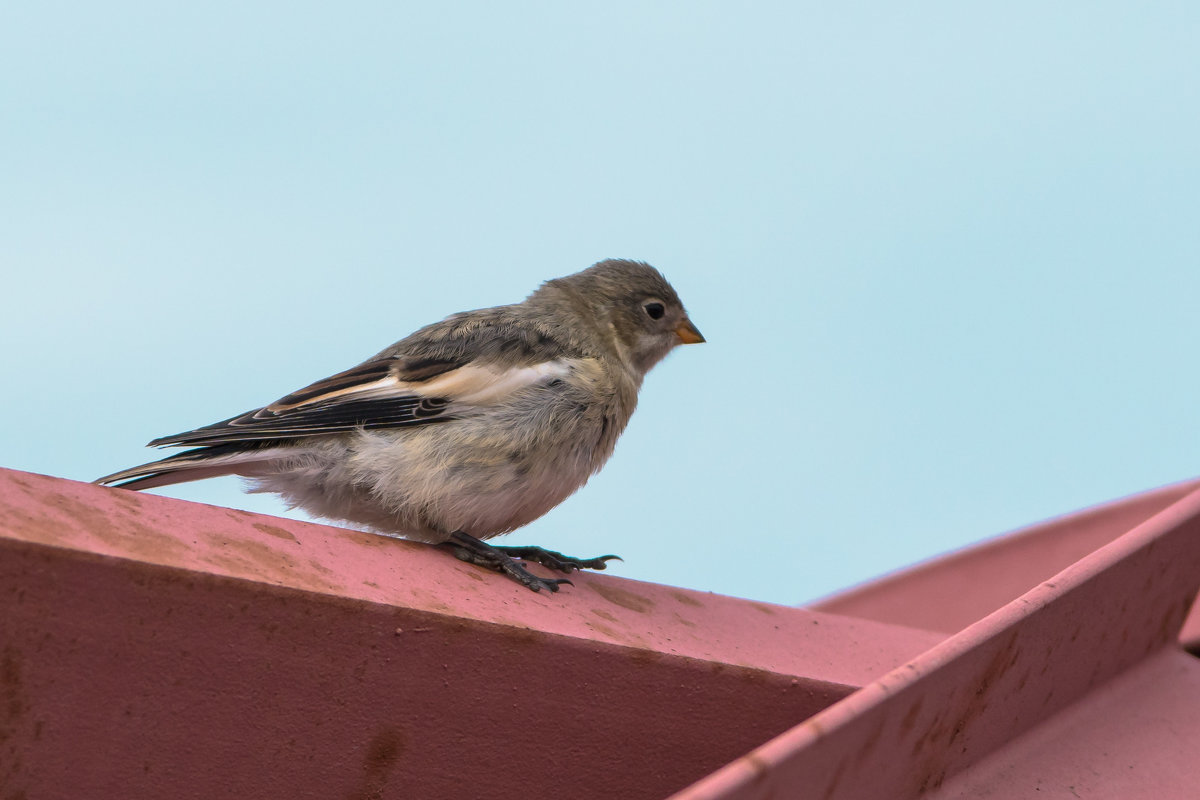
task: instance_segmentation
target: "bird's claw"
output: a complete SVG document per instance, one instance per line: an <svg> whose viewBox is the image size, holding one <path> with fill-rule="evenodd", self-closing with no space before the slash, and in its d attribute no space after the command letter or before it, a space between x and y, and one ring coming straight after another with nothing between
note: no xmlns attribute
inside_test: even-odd
<svg viewBox="0 0 1200 800"><path fill-rule="evenodd" d="M532 573L516 561L514 557L533 561L564 573L583 568L603 569L607 560L617 556L604 556L594 559L575 559L537 547L495 547L461 532L455 532L442 546L450 550L460 560L499 571L520 584L536 592L543 590L553 593L559 591L559 587L564 584L574 586L570 580L564 579L543 578Z"/></svg>
<svg viewBox="0 0 1200 800"><path fill-rule="evenodd" d="M608 560L623 560L618 556L610 554L597 557L584 559L567 556L558 552L535 546L494 546L495 549L511 557L538 563L550 569L565 573L584 569L605 570Z"/></svg>
<svg viewBox="0 0 1200 800"><path fill-rule="evenodd" d="M535 591L540 591L541 588L545 588L551 592L555 592L559 591L559 586L564 584L574 586L572 581L565 579L545 579L535 576L533 576L537 582L533 584L525 584Z"/></svg>

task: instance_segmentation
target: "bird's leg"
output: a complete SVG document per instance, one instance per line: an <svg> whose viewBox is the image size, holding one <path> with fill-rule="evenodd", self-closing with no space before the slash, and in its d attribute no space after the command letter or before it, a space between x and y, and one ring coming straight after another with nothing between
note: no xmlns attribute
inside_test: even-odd
<svg viewBox="0 0 1200 800"><path fill-rule="evenodd" d="M583 559L567 556L561 553L536 546L493 546L495 550L500 551L512 557L535 562L551 569L566 573L576 570L585 569L604 570L608 560L623 560L617 555L606 555L587 559Z"/></svg>
<svg viewBox="0 0 1200 800"><path fill-rule="evenodd" d="M545 589L551 592L557 592L560 584L572 584L568 579L545 579L531 573L500 549L487 544L461 531L455 531L441 546L451 550L456 557L463 561L499 571L524 586L536 592Z"/></svg>

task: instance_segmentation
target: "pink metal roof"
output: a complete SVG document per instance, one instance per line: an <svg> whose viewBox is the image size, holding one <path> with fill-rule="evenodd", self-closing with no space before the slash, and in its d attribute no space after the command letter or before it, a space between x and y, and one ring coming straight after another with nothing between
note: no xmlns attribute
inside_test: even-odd
<svg viewBox="0 0 1200 800"><path fill-rule="evenodd" d="M996 538L885 577L814 604L814 608L840 614L953 633L982 618L1110 542L1200 487L1200 481L1194 480L1150 491L1116 502L1073 513Z"/></svg>
<svg viewBox="0 0 1200 800"><path fill-rule="evenodd" d="M1200 775L1200 759L1183 754L1200 752L1200 694L1190 693L1200 682L1200 662L1178 648L1179 631L1200 587L1200 494L1188 486L1156 493L1154 503L1142 497L1055 523L1073 537L1115 531L1110 520L1137 521L1127 514L1132 506L1152 515L1128 531L907 663L676 796L677 800L768 798L803 787L806 796L826 798L997 797L1136 797L1143 781L1175 787L1170 797L1190 797ZM967 597L962 617L972 617L981 610L970 601L988 593L952 581L937 564L889 581L891 593L863 589L853 595L864 610L884 608L888 597L905 596L902 585L944 605L956 604L955 590ZM1115 703L1115 698L1154 697L1162 708L1164 678L1181 698L1179 712L1163 716ZM1013 548L1026 556L1013 562L1032 574L1043 570L1030 543L1050 533L1041 527L1017 536ZM993 561L966 552L947 561L986 583ZM1080 730L1080 721L1109 714L1104 734L1062 739L1046 735L1050 730ZM902 617L945 620L957 614L909 603ZM1157 749L1168 723L1177 744ZM1017 567L1009 563L1004 583Z"/></svg>
<svg viewBox="0 0 1200 800"><path fill-rule="evenodd" d="M824 601L813 609L797 609L588 574L556 596L535 594L420 544L0 469L0 797L508 797L547 792L572 798L961 797L1134 797L1152 788L1161 797L1187 797L1200 777L1199 663L1177 645L1185 614L1200 585L1200 494L1190 482L1031 528Z"/></svg>

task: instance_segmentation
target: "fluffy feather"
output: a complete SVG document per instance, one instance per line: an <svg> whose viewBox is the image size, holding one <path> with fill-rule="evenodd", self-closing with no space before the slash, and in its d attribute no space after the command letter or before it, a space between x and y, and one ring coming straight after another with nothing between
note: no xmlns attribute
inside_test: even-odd
<svg viewBox="0 0 1200 800"><path fill-rule="evenodd" d="M656 269L636 261L605 261L577 274L547 282L522 303L457 314L418 331L357 366L292 393L271 404L215 424L154 440L151 445L194 446L192 450L103 477L96 482L142 489L231 473L249 478L254 491L273 492L313 514L431 542L445 541L457 531L481 539L508 532L541 516L585 483L609 458L634 409L644 374L678 344L704 340L689 320L677 294Z"/></svg>

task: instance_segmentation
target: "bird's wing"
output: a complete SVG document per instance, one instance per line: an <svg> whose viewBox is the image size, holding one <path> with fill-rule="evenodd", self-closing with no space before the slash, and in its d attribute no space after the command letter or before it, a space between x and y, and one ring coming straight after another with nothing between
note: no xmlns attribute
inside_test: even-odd
<svg viewBox="0 0 1200 800"><path fill-rule="evenodd" d="M416 357L395 355L378 357L292 393L267 406L215 424L151 441L151 446L246 444L348 431L420 425L450 420L479 407L495 404L523 388L563 376L571 369L569 359L523 359L507 365L459 356Z"/></svg>

